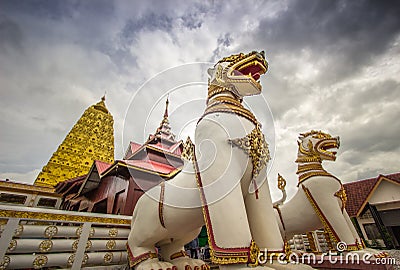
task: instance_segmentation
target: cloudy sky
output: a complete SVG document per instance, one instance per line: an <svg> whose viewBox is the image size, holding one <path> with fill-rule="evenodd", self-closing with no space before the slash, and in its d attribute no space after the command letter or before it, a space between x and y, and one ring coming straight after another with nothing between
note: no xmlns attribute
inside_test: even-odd
<svg viewBox="0 0 400 270"><path fill-rule="evenodd" d="M270 187L276 186L276 176L279 171L287 180L289 193L293 194L297 180L295 163L298 134L315 128L342 137L337 162L326 164L326 168L345 182L400 171L400 105L400 6L397 1L323 1L319 0L237 1L78 1L37 0L26 1L0 1L0 150L0 177L31 183L86 108L95 103L106 93L106 103L115 120L115 157L121 158L129 140L143 142L145 136L156 128L160 122L165 95L170 92L172 129L183 139L193 126L189 118L199 117L206 92L204 69L221 57L234 53L265 49L270 68L262 80L263 96L249 99L249 104L263 123L275 156L269 175ZM186 105L193 116L183 112ZM280 197L273 190L273 198ZM184 132L182 126L189 126Z"/></svg>

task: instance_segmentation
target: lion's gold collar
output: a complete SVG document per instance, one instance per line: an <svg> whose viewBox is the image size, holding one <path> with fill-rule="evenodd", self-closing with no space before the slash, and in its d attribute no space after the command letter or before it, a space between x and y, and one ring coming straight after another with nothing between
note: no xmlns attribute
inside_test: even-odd
<svg viewBox="0 0 400 270"><path fill-rule="evenodd" d="M217 96L212 98L212 99L208 101L207 107L201 119L205 116L209 114L221 112L225 113L229 113L238 115L247 119L257 126L259 124L256 118L253 113L244 107L239 100L236 99L228 96Z"/></svg>

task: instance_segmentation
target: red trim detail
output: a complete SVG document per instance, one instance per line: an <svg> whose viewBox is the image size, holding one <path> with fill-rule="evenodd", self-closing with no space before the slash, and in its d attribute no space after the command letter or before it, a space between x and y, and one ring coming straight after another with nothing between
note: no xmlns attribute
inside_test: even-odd
<svg viewBox="0 0 400 270"><path fill-rule="evenodd" d="M160 190L159 207L159 219L162 226L163 227L165 228L165 226L163 212L164 195L165 191L165 182L161 182L160 185L161 190Z"/></svg>
<svg viewBox="0 0 400 270"><path fill-rule="evenodd" d="M259 192L257 184L255 180L253 178L253 181L255 192L256 199L260 198L259 197Z"/></svg>
<svg viewBox="0 0 400 270"><path fill-rule="evenodd" d="M100 175L108 169L112 164L109 164L109 163L97 160L95 160L95 164L98 172Z"/></svg>
<svg viewBox="0 0 400 270"><path fill-rule="evenodd" d="M279 207L280 206L277 206L273 208L278 212L278 213L282 226L284 230L286 230L284 222L281 211Z"/></svg>
<svg viewBox="0 0 400 270"><path fill-rule="evenodd" d="M194 148L193 162L194 170L195 168L196 178L202 203L202 207L206 225L209 233L209 243L212 250L213 250L216 257L247 257L247 263L255 263L250 260L250 244L249 247L229 248L224 248L220 247L216 244L213 232L212 225L207 202L204 191L199 168L198 166L197 159L195 154L195 150Z"/></svg>
<svg viewBox="0 0 400 270"><path fill-rule="evenodd" d="M158 258L158 254L150 251L139 255L135 257L133 255L128 244L126 244L127 248L128 255L128 259L130 267L133 267L142 262L148 259L157 258Z"/></svg>

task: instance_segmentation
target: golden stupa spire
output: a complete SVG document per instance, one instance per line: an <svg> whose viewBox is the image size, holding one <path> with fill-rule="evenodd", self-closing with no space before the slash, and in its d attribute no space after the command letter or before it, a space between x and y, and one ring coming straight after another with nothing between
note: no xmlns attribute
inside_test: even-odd
<svg viewBox="0 0 400 270"><path fill-rule="evenodd" d="M114 162L114 141L113 118L105 104L105 94L99 102L89 107L83 114L67 135L63 141L39 174L34 184L42 186L54 186L58 183L68 179L87 174L89 171L94 160L98 160L110 163Z"/></svg>

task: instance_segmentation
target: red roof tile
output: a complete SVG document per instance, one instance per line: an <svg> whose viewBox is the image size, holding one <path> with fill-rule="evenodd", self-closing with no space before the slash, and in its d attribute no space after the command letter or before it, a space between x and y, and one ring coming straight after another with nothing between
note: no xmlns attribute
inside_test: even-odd
<svg viewBox="0 0 400 270"><path fill-rule="evenodd" d="M376 183L378 178L370 178L372 179L367 179L344 184L348 200L347 201L346 205L346 209L350 217L356 216L359 210L368 196L372 190Z"/></svg>
<svg viewBox="0 0 400 270"><path fill-rule="evenodd" d="M132 154L136 152L141 146L142 145L134 142L130 142L131 152Z"/></svg>
<svg viewBox="0 0 400 270"><path fill-rule="evenodd" d="M140 160L124 160L120 162L123 162L128 165L130 165L148 170L154 171L155 172L164 174L168 174L177 169L175 167L165 164L154 161L148 160L144 161Z"/></svg>
<svg viewBox="0 0 400 270"><path fill-rule="evenodd" d="M98 173L101 174L108 169L111 165L111 164L104 162L96 160L95 163Z"/></svg>
<svg viewBox="0 0 400 270"><path fill-rule="evenodd" d="M350 217L356 216L361 209L360 209L363 205L378 182L381 177L384 177L394 181L400 183L400 173L394 173L396 174L380 175L375 178L373 178L347 183L344 184L348 199L346 205L346 209Z"/></svg>
<svg viewBox="0 0 400 270"><path fill-rule="evenodd" d="M74 178L68 179L64 181L57 183L57 185L55 187L55 192L60 194L64 194L68 192L71 188L77 185L79 185L83 182L87 175L83 175Z"/></svg>
<svg viewBox="0 0 400 270"><path fill-rule="evenodd" d="M400 183L400 173L393 173L395 174L384 175L385 177L389 179L397 182Z"/></svg>

